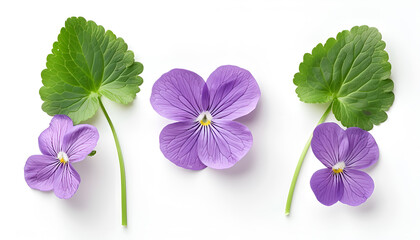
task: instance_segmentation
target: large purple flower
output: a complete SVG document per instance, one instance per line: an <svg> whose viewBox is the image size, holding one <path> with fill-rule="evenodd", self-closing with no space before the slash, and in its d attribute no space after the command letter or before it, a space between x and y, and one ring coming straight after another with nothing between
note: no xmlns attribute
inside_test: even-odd
<svg viewBox="0 0 420 240"><path fill-rule="evenodd" d="M97 143L99 136L97 129L93 126L85 124L74 126L72 120L65 115L55 115L52 119L49 127L41 133L38 140L40 150L43 155L33 155L29 157L24 168L24 174L26 182L31 188L43 191L49 191L54 190L55 195L60 198L65 199L72 197L77 190L80 182L80 177L71 164L75 162L81 161L91 153Z"/></svg>
<svg viewBox="0 0 420 240"><path fill-rule="evenodd" d="M206 83L200 76L193 72L181 69L174 69L162 75L155 83L152 90L151 103L154 109L161 115L169 119L179 121L168 125L163 129L160 135L160 147L165 157L178 166L189 169L198 170L208 167L219 169L228 168L232 166L246 154L252 145L253 139L251 133L247 127L233 120L251 112L256 106L261 94L258 84L249 71L235 66L221 66L212 73Z"/></svg>
<svg viewBox="0 0 420 240"><path fill-rule="evenodd" d="M354 127L344 130L335 123L323 123L314 130L313 138L311 144L312 149L315 155L327 168L319 170L313 174L310 183L312 189L318 200L323 204L328 206L332 205L338 201L353 206L357 206L365 202L371 195L374 189L374 183L371 177L366 173L360 170L368 167L377 162L379 155L379 149L373 137L367 131Z"/></svg>

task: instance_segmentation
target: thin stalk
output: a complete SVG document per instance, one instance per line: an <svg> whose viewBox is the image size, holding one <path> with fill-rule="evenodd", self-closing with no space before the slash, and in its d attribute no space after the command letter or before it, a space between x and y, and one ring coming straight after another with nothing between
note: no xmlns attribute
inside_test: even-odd
<svg viewBox="0 0 420 240"><path fill-rule="evenodd" d="M123 226L127 226L127 212L126 191L126 184L125 169L124 164L123 157L120 145L115 129L111 120L102 102L100 97L98 97L98 100L101 108L110 126L115 142L118 154L120 168L121 186L121 197L122 219L122 224Z"/></svg>
<svg viewBox="0 0 420 240"><path fill-rule="evenodd" d="M308 150L310 146L313 135L312 132L308 140L305 145L303 150L301 154L297 165L295 171L291 184L288 195L285 212L285 215L289 215L292 201L295 187L296 185L297 179L299 175L303 161L304 160ZM332 103L331 103L316 125L318 125L324 122L329 114L331 110L332 106Z"/></svg>

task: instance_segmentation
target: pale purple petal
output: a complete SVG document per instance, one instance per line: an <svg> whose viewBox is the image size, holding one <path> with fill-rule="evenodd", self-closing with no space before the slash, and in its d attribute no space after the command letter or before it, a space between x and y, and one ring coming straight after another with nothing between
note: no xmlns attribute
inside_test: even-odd
<svg viewBox="0 0 420 240"><path fill-rule="evenodd" d="M24 170L24 176L27 183L31 188L43 191L49 191L53 189L54 176L55 172L58 167L60 163L58 159L54 157L46 155L34 155L29 157L25 165Z"/></svg>
<svg viewBox="0 0 420 240"><path fill-rule="evenodd" d="M366 173L358 170L352 169L344 169L343 174L344 194L340 200L342 203L347 204L353 206L357 206L363 203L372 195L374 188L374 182L370 176Z"/></svg>
<svg viewBox="0 0 420 240"><path fill-rule="evenodd" d="M249 71L235 66L221 66L214 71L209 77L207 81L207 85L209 89L210 99L209 111L214 118L220 119L233 120L249 113L255 109L261 94L259 87L256 81Z"/></svg>
<svg viewBox="0 0 420 240"><path fill-rule="evenodd" d="M344 130L335 123L323 123L316 127L313 134L313 138L311 142L311 146L314 154L326 167L330 167L334 166L337 162L344 161L348 148L349 143Z"/></svg>
<svg viewBox="0 0 420 240"><path fill-rule="evenodd" d="M197 141L199 137L200 133L200 127L201 125L197 122L190 121L188 122L179 122L167 125L161 132L160 137L160 148L165 157L178 166L188 169L196 170L200 170L206 167L200 160L198 156L197 149Z"/></svg>
<svg viewBox="0 0 420 240"><path fill-rule="evenodd" d="M64 136L73 126L72 119L65 115L55 115L52 119L48 128L41 133L38 139L40 151L44 154L56 157L59 152L62 151L61 147Z"/></svg>
<svg viewBox="0 0 420 240"><path fill-rule="evenodd" d="M342 198L344 190L343 184L339 174L334 174L332 170L327 168L316 171L310 181L311 188L319 202L327 206L333 205Z"/></svg>
<svg viewBox="0 0 420 240"><path fill-rule="evenodd" d="M155 83L152 89L151 99L150 99L152 107L162 116L172 120L183 121L196 119L202 111L201 98L202 89L205 82L200 76L193 72L181 69L173 69L167 73L163 74Z"/></svg>
<svg viewBox="0 0 420 240"><path fill-rule="evenodd" d="M74 127L64 136L62 149L68 156L70 162L76 162L85 159L88 154L92 152L96 146L99 138L99 134L97 130L94 126L86 124L81 124Z"/></svg>
<svg viewBox="0 0 420 240"><path fill-rule="evenodd" d="M345 163L347 168L361 169L366 168L376 163L379 157L379 150L375 140L370 133L362 129L355 127L351 127L353 128L348 128L345 132L347 136L349 143L349 150L345 158Z"/></svg>
<svg viewBox="0 0 420 240"><path fill-rule="evenodd" d="M68 199L72 197L74 195L78 188L81 180L79 175L73 167L68 163L64 164L60 164L58 168L54 177L54 192L57 197L61 199Z"/></svg>
<svg viewBox="0 0 420 240"><path fill-rule="evenodd" d="M213 120L209 126L203 126L198 143L198 154L202 162L209 167L216 169L222 169L231 167L242 158L243 158L252 146L253 138L251 133L247 127L237 122L226 120Z"/></svg>

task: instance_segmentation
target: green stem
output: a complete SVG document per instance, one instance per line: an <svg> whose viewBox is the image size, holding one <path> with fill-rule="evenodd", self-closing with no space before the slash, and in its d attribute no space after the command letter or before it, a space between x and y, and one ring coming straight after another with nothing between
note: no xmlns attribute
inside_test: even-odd
<svg viewBox="0 0 420 240"><path fill-rule="evenodd" d="M121 186L121 197L122 217L122 224L123 226L127 226L127 213L126 192L126 184L125 169L124 164L123 157L120 145L115 129L111 120L99 96L98 99L101 108L110 126L115 142L118 154L120 168Z"/></svg>
<svg viewBox="0 0 420 240"><path fill-rule="evenodd" d="M299 173L304 159L310 146L313 135L312 132L301 154L297 165L295 171L291 184L288 195L285 212L285 215L289 215L291 206L292 198L293 200L293 195ZM331 110L332 106L332 103L331 103L316 125L318 125L324 122L329 114Z"/></svg>

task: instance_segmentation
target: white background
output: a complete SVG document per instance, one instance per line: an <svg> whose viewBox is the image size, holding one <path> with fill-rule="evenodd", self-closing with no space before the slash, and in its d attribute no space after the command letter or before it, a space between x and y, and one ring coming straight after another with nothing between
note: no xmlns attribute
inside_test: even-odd
<svg viewBox="0 0 420 240"><path fill-rule="evenodd" d="M0 90L1 187L0 204L0 239L180 239L184 240L255 239L419 239L420 192L419 129L420 7L419 1L277 1L132 1L54 1L1 1L0 6ZM377 165L367 170L376 183L375 192L366 203L356 208L339 204L329 207L322 206L316 199L310 188L309 181L313 173L323 167L310 150L303 166L297 186L290 217L283 216L289 186L301 149L327 106L304 104L298 100L292 80L305 53L310 51L317 44L345 29L364 24L377 27L383 35L390 58L396 97L387 121L371 131L379 146L381 156ZM83 180L78 191L71 200L59 200L52 192L46 193L30 189L23 178L23 168L28 156L39 153L37 137L48 125L51 118L42 111L38 90L42 86L40 74L45 67L46 59L66 18L72 16L83 16L111 30L126 41L144 67L142 90L132 104L124 106L103 100L119 134L126 165L128 209L128 229L120 226L120 181L117 154L109 127L100 109L88 123L95 125L101 133L96 155L74 165ZM180 168L165 159L159 149L158 137L162 128L170 122L154 112L149 101L153 83L164 73L174 68L185 68L196 72L206 79L213 70L223 64L233 64L250 70L260 85L262 95L256 111L239 120L250 128L254 137L254 144L247 156L231 169L193 171ZM337 121L331 115L328 121Z"/></svg>

